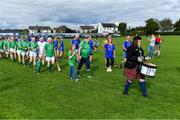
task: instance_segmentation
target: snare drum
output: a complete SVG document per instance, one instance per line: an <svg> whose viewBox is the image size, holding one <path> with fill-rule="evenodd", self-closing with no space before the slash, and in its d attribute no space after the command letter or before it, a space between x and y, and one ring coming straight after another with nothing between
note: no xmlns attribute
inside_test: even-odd
<svg viewBox="0 0 180 120"><path fill-rule="evenodd" d="M146 76L155 77L157 69L157 65L156 65L152 63L143 63L141 67L141 72L140 70L141 74L142 74Z"/></svg>

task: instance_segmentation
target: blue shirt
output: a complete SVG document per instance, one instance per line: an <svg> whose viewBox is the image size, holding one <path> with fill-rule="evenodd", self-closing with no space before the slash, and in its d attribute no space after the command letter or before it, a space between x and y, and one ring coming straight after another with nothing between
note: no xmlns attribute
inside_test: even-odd
<svg viewBox="0 0 180 120"><path fill-rule="evenodd" d="M53 44L54 42L54 46L57 50L58 46L58 40L54 40Z"/></svg>
<svg viewBox="0 0 180 120"><path fill-rule="evenodd" d="M106 44L104 45L105 51L105 57L108 58L114 58L114 54L115 46L114 44L109 45L111 44Z"/></svg>
<svg viewBox="0 0 180 120"><path fill-rule="evenodd" d="M90 53L94 52L93 51L93 40L91 40L89 41L90 47Z"/></svg>
<svg viewBox="0 0 180 120"><path fill-rule="evenodd" d="M123 45L123 49L124 48L126 49L132 45L132 42L130 41L126 41L128 40L124 41Z"/></svg>
<svg viewBox="0 0 180 120"><path fill-rule="evenodd" d="M70 41L72 42L70 43L75 45L75 49L78 50L79 48L80 40L79 39L77 40L73 39Z"/></svg>

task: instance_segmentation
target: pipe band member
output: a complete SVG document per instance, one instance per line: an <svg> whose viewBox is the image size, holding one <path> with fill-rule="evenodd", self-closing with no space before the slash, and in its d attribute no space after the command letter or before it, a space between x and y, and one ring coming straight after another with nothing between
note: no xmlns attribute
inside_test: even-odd
<svg viewBox="0 0 180 120"><path fill-rule="evenodd" d="M145 80L145 76L140 73L140 70L141 64L144 60L144 52L142 48L141 47L141 41L140 37L137 37L133 39L133 43L132 46L128 47L127 50L127 60L125 64L124 76L125 75L127 79L127 80L125 84L123 94L128 95L128 91L131 84L133 80L137 79L138 81L139 79L140 88L143 96L146 97L147 97L146 86Z"/></svg>
<svg viewBox="0 0 180 120"><path fill-rule="evenodd" d="M80 71L84 63L86 66L88 75L88 79L91 79L92 77L90 71L91 73L90 68L90 58L89 60L90 54L90 46L89 41L91 40L91 36L90 35L86 36L86 39L81 42L79 48L78 53L78 57L80 62L78 66L78 72L77 70L78 77L80 75Z"/></svg>

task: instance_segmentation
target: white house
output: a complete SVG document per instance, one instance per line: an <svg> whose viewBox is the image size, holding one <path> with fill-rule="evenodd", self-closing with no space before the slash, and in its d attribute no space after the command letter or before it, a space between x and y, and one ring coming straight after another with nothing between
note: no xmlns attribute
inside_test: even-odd
<svg viewBox="0 0 180 120"><path fill-rule="evenodd" d="M50 26L41 26L35 25L37 26L29 26L29 33L51 33L51 29Z"/></svg>
<svg viewBox="0 0 180 120"><path fill-rule="evenodd" d="M98 26L98 33L103 34L108 34L117 33L118 31L118 26L114 23L99 23Z"/></svg>
<svg viewBox="0 0 180 120"><path fill-rule="evenodd" d="M94 26L80 26L79 30L81 34L82 33L90 33L94 30L95 30Z"/></svg>

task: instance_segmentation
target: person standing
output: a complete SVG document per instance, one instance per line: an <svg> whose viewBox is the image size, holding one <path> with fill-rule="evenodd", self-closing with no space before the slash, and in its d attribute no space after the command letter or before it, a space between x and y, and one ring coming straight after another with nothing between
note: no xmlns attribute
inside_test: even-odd
<svg viewBox="0 0 180 120"><path fill-rule="evenodd" d="M10 37L8 36L6 36L4 43L4 52L5 50L6 58L10 57L9 56L10 50Z"/></svg>
<svg viewBox="0 0 180 120"><path fill-rule="evenodd" d="M16 43L16 51L18 58L18 62L21 63L21 48L22 50L21 43L22 36L21 39L19 38Z"/></svg>
<svg viewBox="0 0 180 120"><path fill-rule="evenodd" d="M155 42L156 38L155 38L154 34L152 34L150 40L148 37L148 39L150 43L148 49L148 59L150 59L154 58L154 52Z"/></svg>
<svg viewBox="0 0 180 120"><path fill-rule="evenodd" d="M46 42L45 42L43 37L40 37L39 41L37 42L39 50L38 48L38 54L40 58L42 61L42 65L46 64L45 63L45 49L44 48L46 44Z"/></svg>
<svg viewBox="0 0 180 120"><path fill-rule="evenodd" d="M4 42L2 38L2 36L0 36L0 60L3 56L4 50L3 51Z"/></svg>
<svg viewBox="0 0 180 120"><path fill-rule="evenodd" d="M92 62L93 56L93 43L92 36L90 42L89 40L90 48L90 62Z"/></svg>
<svg viewBox="0 0 180 120"><path fill-rule="evenodd" d="M126 40L124 41L122 46L124 54L123 52L123 56L124 60L121 62L120 67L121 69L123 67L127 60L127 48L131 46L132 44L131 40L131 36L127 36Z"/></svg>
<svg viewBox="0 0 180 120"><path fill-rule="evenodd" d="M106 44L104 45L105 51L105 58L106 62L107 72L112 72L112 68L114 64L115 52L115 46L112 41L112 39L108 39Z"/></svg>
<svg viewBox="0 0 180 120"><path fill-rule="evenodd" d="M25 61L28 57L28 45L29 43L25 37L22 37L20 44L21 52L20 51L22 58L22 62L25 67Z"/></svg>
<svg viewBox="0 0 180 120"><path fill-rule="evenodd" d="M30 52L29 57L30 55L30 59L29 64L30 66L33 61L33 68L35 66L36 62L37 52L39 48L38 49L38 45L36 41L35 37L31 37L31 42L29 42L28 47L28 48Z"/></svg>
<svg viewBox="0 0 180 120"><path fill-rule="evenodd" d="M81 42L78 34L76 35L75 35L74 39L71 40L71 46L72 44L75 45L75 49L77 58L78 59L78 54L79 46ZM78 62L79 62L80 61L78 61Z"/></svg>
<svg viewBox="0 0 180 120"><path fill-rule="evenodd" d="M72 43L72 45L70 45L70 49L68 53L68 63L70 67L70 80L72 80L74 76L74 79L76 82L80 80L77 78L77 76L76 65L75 67L77 58L76 57L75 47Z"/></svg>
<svg viewBox="0 0 180 120"><path fill-rule="evenodd" d="M155 44L156 50L154 54L157 54L158 58L160 55L160 51L162 40L160 35L158 35L155 41Z"/></svg>
<svg viewBox="0 0 180 120"><path fill-rule="evenodd" d="M80 62L79 62L77 74L79 76L80 75L80 71L84 63L86 66L87 70L87 74L88 74L87 78L90 79L92 78L91 74L90 65L89 56L90 58L90 48L89 41L91 40L91 36L89 35L87 35L85 40L83 40L80 44L78 52L78 58Z"/></svg>
<svg viewBox="0 0 180 120"><path fill-rule="evenodd" d="M47 64L47 66L50 73L52 70L52 66L54 65L55 61L55 51L54 53L55 50L53 42L53 40L50 36L47 41L47 43L44 48L45 48L45 53Z"/></svg>
<svg viewBox="0 0 180 120"><path fill-rule="evenodd" d="M140 73L140 68L141 64L144 60L145 59L144 56L144 51L141 47L141 39L137 38L135 38L134 37L132 46L128 47L127 50L127 60L125 64L125 67L124 74L127 79L125 85L124 84L124 89L123 94L128 95L129 88L132 83L133 80L139 80L140 87L142 94L142 96L147 97L146 84L145 80L145 76Z"/></svg>
<svg viewBox="0 0 180 120"><path fill-rule="evenodd" d="M10 40L10 56L12 61L15 61L16 59L16 42L13 35L12 37L11 35Z"/></svg>
<svg viewBox="0 0 180 120"><path fill-rule="evenodd" d="M61 59L63 55L64 51L64 41L62 37L61 36L59 41L58 48L58 55L59 59Z"/></svg>

